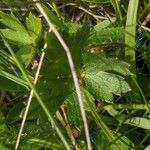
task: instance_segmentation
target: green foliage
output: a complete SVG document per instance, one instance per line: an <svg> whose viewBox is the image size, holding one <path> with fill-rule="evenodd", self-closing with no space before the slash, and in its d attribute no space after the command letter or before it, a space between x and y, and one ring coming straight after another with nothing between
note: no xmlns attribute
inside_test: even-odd
<svg viewBox="0 0 150 150"><path fill-rule="evenodd" d="M54 24L59 27L61 27L63 24L63 20L62 20L57 16L56 16L50 8L42 3L42 5L41 3L42 7L46 13L48 17L52 22Z"/></svg>
<svg viewBox="0 0 150 150"><path fill-rule="evenodd" d="M77 102L77 98L75 94L73 93L72 95L67 98L67 110L68 114L67 112L68 116L68 120L71 124L71 126L73 126L77 128L79 130L81 130L83 127L82 120L80 116L80 112L78 103Z"/></svg>
<svg viewBox="0 0 150 150"><path fill-rule="evenodd" d="M0 74L1 76L6 78L16 83L25 87L28 87L28 85L26 81L20 77L20 78L14 75L9 73L2 70L1 69ZM7 81L7 80L6 79L6 81ZM10 81L10 83L11 83L11 82ZM15 84L14 85L15 87Z"/></svg>
<svg viewBox="0 0 150 150"><path fill-rule="evenodd" d="M22 113L24 110L25 104L24 106L22 102L19 103L15 105L15 106L10 109L7 115L7 118L6 119L8 124L10 124L20 120L21 118Z"/></svg>
<svg viewBox="0 0 150 150"><path fill-rule="evenodd" d="M124 124L122 123L137 127L149 130L150 128L149 126L150 120L145 118L139 117L131 117L128 119L127 115L121 114L121 113L117 111L112 109L113 110L108 110L108 113L112 116L121 124Z"/></svg>
<svg viewBox="0 0 150 150"><path fill-rule="evenodd" d="M119 136L108 128L108 127L102 119L101 115L100 115L94 110L96 109L94 105L93 100L94 99L90 93L84 89L84 92L83 90L86 100L87 107L89 107L91 114L92 115L94 120L97 125L98 126L95 126L91 125L94 127L94 131L97 130L98 132L100 127L102 131L99 132L102 132L102 137L98 139L101 140L98 145L97 141L97 137L99 137L99 134L94 135L96 134L94 133L90 135L93 135L94 140L93 143L95 147L97 143L98 148L99 147L103 147L103 146L102 141L104 142L104 141L106 142L105 145L105 147L107 143L107 146L109 146L104 148L108 149L106 148L111 149L119 149L117 150L131 149L132 145L133 145L132 142L130 142L126 137L122 137L125 138L125 141L118 137ZM126 140L127 142L127 143L125 142ZM129 143L131 144L126 144Z"/></svg>
<svg viewBox="0 0 150 150"><path fill-rule="evenodd" d="M0 113L0 135L2 136L8 129L5 122L5 118L3 113L1 111Z"/></svg>
<svg viewBox="0 0 150 150"><path fill-rule="evenodd" d="M125 44L128 46L130 46L126 49L125 54L126 58L130 61L132 71L134 72L132 73L136 73L135 68L135 50L136 42L135 44L136 28L136 23L137 17L138 5L139 1L137 0L132 0L134 1L130 1L129 4L128 10L126 23L125 34Z"/></svg>
<svg viewBox="0 0 150 150"><path fill-rule="evenodd" d="M136 62L135 52L136 40L136 23L141 19L148 7L142 11L142 15L136 19L137 15L138 1L126 2L115 0L97 0L91 1L87 0L75 1L73 5L71 1L58 1L56 3L47 1L41 2L42 7L63 38L70 49L78 76L85 109L87 116L91 140L93 149L116 150L149 149L149 136L146 132L150 129L149 110L150 106L148 100L150 96L149 91L149 63L148 49L144 49L148 45L147 42L141 46L140 57L144 62L146 69L135 66ZM0 111L0 149L5 150L14 149L17 137L30 90L33 90L34 95L21 139L19 150L53 149L56 150L75 149L82 150L86 149L84 127L70 69L65 51L53 32L48 32L45 38L44 34L48 31L48 27L43 17L39 17L38 9L34 7L29 10L26 4L24 10L17 8L22 2L15 0L14 4L10 3L13 8L5 11L0 11L0 33L1 37L0 46L0 102L1 106ZM34 86L32 82L36 71L32 62L39 62L39 58L44 45L46 43L48 48L44 49L45 56L36 85ZM148 1L139 2L141 8L146 5ZM101 17L110 18L105 20L98 19L97 16ZM128 10L127 15L125 12L128 5ZM135 111L137 104L139 111ZM27 4L35 6L32 2ZM142 110L148 110L146 113ZM68 18L63 17L68 15ZM140 103L139 106L136 102ZM123 3L129 3L129 5ZM121 109L120 111L115 109ZM6 3L10 0L4 2Z"/></svg>
<svg viewBox="0 0 150 150"><path fill-rule="evenodd" d="M3 150L11 150L5 146L4 146L0 144L0 149Z"/></svg>
<svg viewBox="0 0 150 150"><path fill-rule="evenodd" d="M118 148L116 144L114 143L109 142L109 141L104 133L99 129L95 127L95 129L91 132L93 132L92 136L93 142L95 149L111 150L117 150ZM121 136L121 140L123 144L123 145L122 149L127 150L132 150L134 146L133 145L133 144L127 137L123 136L122 138ZM118 136L120 135L118 134L117 134Z"/></svg>
<svg viewBox="0 0 150 150"><path fill-rule="evenodd" d="M103 29L103 25L102 28L95 28L89 37L87 42L89 47L93 45L95 45L105 42L118 41L118 40L122 41L124 38L124 29L121 27L112 27Z"/></svg>
<svg viewBox="0 0 150 150"><path fill-rule="evenodd" d="M24 46L22 49L21 47L19 51L17 51L16 55L18 58L18 60L19 58L21 62L27 67L31 62L34 56L35 52L34 47L30 45L26 45L28 46Z"/></svg>
<svg viewBox="0 0 150 150"><path fill-rule="evenodd" d="M2 29L0 30L1 32L4 36L15 44L18 45L18 44L21 45L29 45L34 43L34 40L30 36L26 29L18 19L19 18L17 18L12 14L9 15L2 12L0 12L1 22L1 23L7 27L6 29Z"/></svg>
<svg viewBox="0 0 150 150"><path fill-rule="evenodd" d="M127 92L131 90L128 84L125 80L123 76L120 75L130 75L129 66L129 65L125 63L113 58L106 58L106 56L101 54L88 54L84 56L84 66L83 77L86 85L90 92L94 95L97 100L102 100L108 102L113 102L113 94L120 95Z"/></svg>
<svg viewBox="0 0 150 150"><path fill-rule="evenodd" d="M116 13L116 16L117 20L121 22L122 20L122 16L120 6L119 4L121 3L117 0L111 0L111 2L113 6Z"/></svg>
<svg viewBox="0 0 150 150"><path fill-rule="evenodd" d="M150 145L149 145L143 150L149 150L150 149Z"/></svg>
<svg viewBox="0 0 150 150"><path fill-rule="evenodd" d="M26 27L30 36L31 36L35 44L39 39L40 37L42 32L42 28L41 19L35 16L31 13L29 13L28 17L26 19Z"/></svg>
<svg viewBox="0 0 150 150"><path fill-rule="evenodd" d="M95 3L99 3L97 4L102 3L110 3L110 0L92 0L94 1L86 0L81 0L84 2Z"/></svg>
<svg viewBox="0 0 150 150"><path fill-rule="evenodd" d="M48 48L46 50L46 58L43 64L43 66L40 73L42 77L40 79L39 83L37 84L37 88L39 93L42 97L45 102L48 103L47 106L50 107L51 112L55 113L58 108L63 102L67 96L71 93L72 89L72 86L71 75L67 60L64 52L61 46L57 40L53 33L49 33L47 39L48 44Z"/></svg>
<svg viewBox="0 0 150 150"><path fill-rule="evenodd" d="M0 21L3 27L4 28L0 29L1 32L3 36L11 42L12 42L14 46L18 46L19 50L16 53L17 56L20 61L27 67L31 62L34 56L35 52L35 47L41 35L42 31L41 18L40 20L37 16L36 18L31 12L29 15L26 19L26 26L22 23L19 20L14 14L8 14L1 12L0 13L1 20ZM10 72L5 66L4 68L0 70L0 75L7 78L9 82L8 84L12 83L10 87L12 86L16 87L16 84L11 82L12 81L23 86L27 88L27 83L23 80L25 79L20 79L23 77L19 77L15 75L17 73L13 73L12 75L12 71ZM3 58L5 59L9 59L10 57L11 56L7 55L8 58ZM14 59L13 61L15 63L16 63ZM2 66L4 64L3 62ZM12 68L14 67L13 65ZM7 69L7 73L6 71Z"/></svg>
<svg viewBox="0 0 150 150"><path fill-rule="evenodd" d="M2 76L0 78L0 84L1 82L0 87L1 90L12 91L21 91L26 89L24 87L23 89L24 84L23 82L23 86L19 81L17 84L16 80L17 82L16 78L15 81L16 82L10 81L14 79L10 78L12 79L10 80Z"/></svg>

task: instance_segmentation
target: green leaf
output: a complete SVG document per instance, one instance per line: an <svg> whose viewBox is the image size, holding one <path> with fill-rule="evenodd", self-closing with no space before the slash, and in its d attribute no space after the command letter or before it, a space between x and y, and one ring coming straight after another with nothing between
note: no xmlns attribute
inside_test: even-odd
<svg viewBox="0 0 150 150"><path fill-rule="evenodd" d="M42 31L42 28L41 19L35 16L30 12L27 18L26 19L26 25L28 32L34 41L37 41L41 35Z"/></svg>
<svg viewBox="0 0 150 150"><path fill-rule="evenodd" d="M92 134L92 138L91 136L93 143L93 144L95 148L95 149L102 150L100 149L105 150L119 150L116 144L114 143L116 142L111 143L108 139L106 135L102 132L102 130L94 128L93 127ZM133 150L133 143L126 137L124 136L120 138L118 142L122 142L120 143L122 146L122 150ZM121 134L117 133L117 137L118 136Z"/></svg>
<svg viewBox="0 0 150 150"><path fill-rule="evenodd" d="M44 122L33 120L31 121L33 122L27 120L26 123L26 127L25 125L24 131L26 134L26 136L21 138L23 138L23 139L21 143L19 143L23 146L21 147L25 147L29 145L32 146L36 146L42 148L58 149L62 149L60 150L66 149L63 144L63 142L62 144L59 138L55 133L55 132L47 120L44 120Z"/></svg>
<svg viewBox="0 0 150 150"><path fill-rule="evenodd" d="M111 20L108 20L100 21L94 26L94 30L95 32L99 32L101 30L102 32L102 30L112 26L115 22L116 20L116 18L111 18Z"/></svg>
<svg viewBox="0 0 150 150"><path fill-rule="evenodd" d="M131 70L132 68L133 73L136 73L136 66L135 62L136 64L135 56L136 58L135 54L136 40L135 42L136 38L136 31L137 19L137 15L139 0L131 0L133 1L129 1L127 16L126 22L125 35L125 44L128 45L128 46L125 51L125 56L128 61L131 65Z"/></svg>
<svg viewBox="0 0 150 150"><path fill-rule="evenodd" d="M0 29L0 30L4 37L11 41L15 45L27 45L34 44L34 41L25 28L21 22L12 14L9 15L4 13L1 10L0 13L0 18L1 16L0 22L7 27L5 28L7 29Z"/></svg>
<svg viewBox="0 0 150 150"><path fill-rule="evenodd" d="M0 113L0 137L4 134L5 134L7 130L8 132L8 129L6 125L4 114L1 112Z"/></svg>
<svg viewBox="0 0 150 150"><path fill-rule="evenodd" d="M150 119L139 117L132 117L128 119L125 121L125 124L127 124L137 127L145 129L150 130L150 125L149 127L150 121Z"/></svg>
<svg viewBox="0 0 150 150"><path fill-rule="evenodd" d="M81 130L83 126L83 124L81 116L79 107L76 94L74 93L68 97L67 100L67 113L69 122L72 126L77 128L77 129Z"/></svg>
<svg viewBox="0 0 150 150"><path fill-rule="evenodd" d="M25 80L14 75L8 72L6 72L2 70L0 70L0 76L4 77L22 86L28 88L28 84Z"/></svg>
<svg viewBox="0 0 150 150"><path fill-rule="evenodd" d="M115 118L116 120L122 124L124 124L122 123L126 124L140 128L141 128L145 129L150 130L150 125L149 127L150 121L150 119L139 117L133 117L129 118L127 115L123 114L118 111L114 109L110 110L107 110L109 114Z"/></svg>
<svg viewBox="0 0 150 150"><path fill-rule="evenodd" d="M1 90L12 91L22 91L26 89L22 86L6 78L2 76L0 76L0 88Z"/></svg>
<svg viewBox="0 0 150 150"><path fill-rule="evenodd" d="M54 24L58 27L61 27L63 25L63 21L61 20L60 19L60 18L55 15L51 10L51 9L47 7L47 6L42 3L41 4L41 5L44 10L48 16L48 17L52 22Z"/></svg>
<svg viewBox="0 0 150 150"><path fill-rule="evenodd" d="M103 100L110 103L111 102L113 102L113 94L120 95L122 94L120 93L125 93L129 91L130 90L129 85L125 82L124 78L117 75L101 71L97 71L93 72L86 72L84 76L86 84L86 85L90 90L96 97L98 99Z"/></svg>
<svg viewBox="0 0 150 150"><path fill-rule="evenodd" d="M99 54L85 53L87 54L83 55L83 67L90 71L96 70L97 69L101 71L107 71L107 72L111 71L118 74L126 76L132 75L131 74L129 70L130 65L127 63L123 61L120 61L119 59L111 57L107 57L107 56L103 54Z"/></svg>
<svg viewBox="0 0 150 150"><path fill-rule="evenodd" d="M92 102L94 98L92 96L85 88L84 90L84 94L86 98L86 103L89 108L90 111L92 116L93 116L95 122L97 126L95 128L92 123L91 127L92 126L93 127L92 131L96 130L96 135L96 136L103 135L104 138L106 139L107 143L105 143L105 148L110 147L108 148L112 149L111 148L115 150L123 150L130 149L130 146L122 141L122 139L118 138L118 135L114 132L108 128L108 127L102 119L101 115L97 112L95 106L94 102ZM101 129L103 133L101 134L97 133L97 132L100 128ZM99 145L101 143L103 143L99 141L99 144L97 142L96 145ZM91 137L93 134L94 133L91 133ZM98 139L95 141L100 140ZM101 146L103 146L102 144ZM98 127L98 130L97 129ZM93 142L94 144L94 141ZM107 147L106 146L107 144Z"/></svg>
<svg viewBox="0 0 150 150"><path fill-rule="evenodd" d="M78 31L82 30L82 25L75 23L68 22L64 22L62 26L60 26L61 30L64 30L62 31L66 32L70 39L73 39L74 42L74 36L75 38L76 34L79 34L76 32L80 32Z"/></svg>
<svg viewBox="0 0 150 150"><path fill-rule="evenodd" d="M120 61L114 58L108 58L104 56L106 55L96 54L85 54L83 58L83 62L84 66L83 67L83 71L82 75L86 85L90 92L94 95L96 99L99 99L111 103L113 102L113 94L120 95L127 92L131 90L128 84L125 80L125 78L121 75L130 75L129 69L129 65L126 63L122 61Z"/></svg>
<svg viewBox="0 0 150 150"><path fill-rule="evenodd" d="M28 138L27 143L31 143L36 145L40 145L42 147L48 147L52 149L59 150L64 150L66 149L62 146L64 145L60 145L60 143L55 143L57 142L53 139L54 140L50 139L52 140L46 140L35 138L31 138L33 139L29 139Z"/></svg>
<svg viewBox="0 0 150 150"><path fill-rule="evenodd" d="M11 54L16 63L24 77L28 83L28 84L33 91L34 94L41 107L43 110L43 111L47 117L49 122L50 122L55 126L55 130L62 141L64 145L67 149L71 149L69 148L69 144L62 132L57 125L54 119L53 118L52 114L49 111L49 110L43 101L43 100L40 95L35 88L33 84L31 78L30 80L28 73L27 75L26 71L18 59L10 45L7 41L3 36L1 36L5 45Z"/></svg>
<svg viewBox="0 0 150 150"><path fill-rule="evenodd" d="M116 13L116 17L118 21L122 21L122 17L120 4L119 0L111 0L112 5Z"/></svg>
<svg viewBox="0 0 150 150"><path fill-rule="evenodd" d="M19 51L17 51L16 55L20 61L24 64L25 64L26 67L30 64L34 56L35 52L34 47L29 45L27 46L22 47Z"/></svg>
<svg viewBox="0 0 150 150"><path fill-rule="evenodd" d="M88 45L88 47L91 47L93 45L97 45L103 43L101 42L106 42L104 43L109 42L116 41L120 40L118 41L123 41L124 39L124 28L122 27L112 27L106 28L104 29L102 25L102 28L99 28L97 27L91 31L91 35L89 37L87 41Z"/></svg>
<svg viewBox="0 0 150 150"><path fill-rule="evenodd" d="M143 150L150 150L150 145L149 145Z"/></svg>
<svg viewBox="0 0 150 150"><path fill-rule="evenodd" d="M45 52L46 52L45 56L46 58L44 62L40 73L41 77L37 85L37 89L44 102L49 108L49 110L53 113L55 113L58 108L64 101L72 92L72 82L70 70L66 56L65 52L56 38L53 33L49 33L47 38L48 42L48 47ZM37 110L37 109L35 106L35 110ZM36 104L34 105L37 106Z"/></svg>
<svg viewBox="0 0 150 150"><path fill-rule="evenodd" d="M90 32L90 27L87 25L83 25L82 28L81 27L78 31L77 29L75 36L74 35L73 40L71 44L71 47L73 59L76 67L78 70L78 66L80 69L82 65L82 55L85 51L86 43L87 45L87 40L89 36Z"/></svg>
<svg viewBox="0 0 150 150"><path fill-rule="evenodd" d="M10 149L1 144L0 145L0 150L10 150Z"/></svg>
<svg viewBox="0 0 150 150"><path fill-rule="evenodd" d="M22 114L24 107L25 109L25 105L22 104L24 103L20 103L16 104L13 108L10 109L7 115L7 118L6 119L8 124L14 123L15 122L21 119L21 112Z"/></svg>
<svg viewBox="0 0 150 150"><path fill-rule="evenodd" d="M36 145L27 143L26 145L26 143L22 143L21 145L20 143L19 149L22 150L39 150L43 147Z"/></svg>

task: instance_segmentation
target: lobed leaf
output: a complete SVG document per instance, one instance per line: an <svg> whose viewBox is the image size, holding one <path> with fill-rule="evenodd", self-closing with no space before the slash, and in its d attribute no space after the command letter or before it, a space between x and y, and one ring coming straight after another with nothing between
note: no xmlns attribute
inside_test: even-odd
<svg viewBox="0 0 150 150"><path fill-rule="evenodd" d="M130 75L129 66L128 64L122 61L120 61L114 58L106 58L105 55L97 54L86 54L83 58L83 62L84 66L83 67L83 71L82 75L86 85L90 92L94 95L96 99L99 99L108 102L113 102L113 94L120 95L127 92L131 90L123 75Z"/></svg>
<svg viewBox="0 0 150 150"><path fill-rule="evenodd" d="M5 28L7 29L0 29L0 30L4 36L4 37L13 42L15 42L12 44L17 45L26 45L33 44L34 42L21 22L12 14L9 15L4 13L1 10L0 13L0 18L1 16L0 22L7 27Z"/></svg>
<svg viewBox="0 0 150 150"><path fill-rule="evenodd" d="M19 21L19 19L12 14L6 14L1 11L0 12L0 18L1 16L0 22L7 28L3 29L0 29L0 30L4 37L11 41L15 45L32 45L30 44L36 45L36 43L40 36L42 31L41 19L40 19L36 17L31 13L29 15L26 19L26 27ZM25 28L27 27L27 29Z"/></svg>
<svg viewBox="0 0 150 150"><path fill-rule="evenodd" d="M41 19L35 16L30 12L27 18L26 19L26 25L28 32L34 41L38 41L39 37L40 37L42 32L42 28Z"/></svg>

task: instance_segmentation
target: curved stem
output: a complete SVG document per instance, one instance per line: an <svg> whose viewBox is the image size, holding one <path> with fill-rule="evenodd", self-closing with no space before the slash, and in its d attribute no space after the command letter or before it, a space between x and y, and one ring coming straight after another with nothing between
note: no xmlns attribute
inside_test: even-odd
<svg viewBox="0 0 150 150"><path fill-rule="evenodd" d="M85 133L87 145L88 150L92 150L92 148L91 144L89 131L86 115L84 108L83 100L80 87L79 82L76 71L74 63L72 57L71 53L69 48L59 33L56 28L48 17L44 10L43 9L41 5L37 0L33 0L34 3L35 1L35 4L40 12L43 16L47 22L49 27L50 27L52 31L55 35L60 43L64 49L66 53L68 61L72 75L77 96L81 114L84 126Z"/></svg>

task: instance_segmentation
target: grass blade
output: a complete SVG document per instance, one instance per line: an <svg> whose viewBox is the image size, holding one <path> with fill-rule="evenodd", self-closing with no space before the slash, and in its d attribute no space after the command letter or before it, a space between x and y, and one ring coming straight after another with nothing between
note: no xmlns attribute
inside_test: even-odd
<svg viewBox="0 0 150 150"><path fill-rule="evenodd" d="M111 0L111 2L113 6L116 13L116 16L118 21L122 21L122 17L121 10L120 9L118 0Z"/></svg>
<svg viewBox="0 0 150 150"><path fill-rule="evenodd" d="M136 34L136 30L137 14L139 0L130 0L129 3L127 15L126 21L125 34L125 44L129 46L130 47L126 48L125 52L125 56L127 60L131 65L131 70L134 74L136 72L135 65L136 62L135 57L135 52L136 40L135 42Z"/></svg>
<svg viewBox="0 0 150 150"><path fill-rule="evenodd" d="M128 116L124 114L122 114L118 111L114 110L116 109L110 109L112 110L108 110L106 111L120 123L123 124L125 124L133 126L140 128L141 128L145 129L150 130L150 125L149 127L150 121L150 119L139 117L134 117L128 118Z"/></svg>
<svg viewBox="0 0 150 150"><path fill-rule="evenodd" d="M18 77L7 72L1 70L0 72L0 76L2 76L14 82L27 88L28 90L28 83L24 80Z"/></svg>
<svg viewBox="0 0 150 150"><path fill-rule="evenodd" d="M8 49L16 63L18 67L22 73L28 84L31 89L32 89L35 96L41 106L43 110L47 116L49 121L50 121L57 133L64 144L67 150L70 150L70 147L65 137L62 133L61 130L60 130L55 122L55 121L47 108L43 102L41 98L35 88L32 82L29 78L28 75L27 75L25 70L21 63L19 61L14 52L7 41L6 40L2 34L1 35L1 36L3 40L5 45ZM19 149L18 148L18 146L16 146L15 150Z"/></svg>

